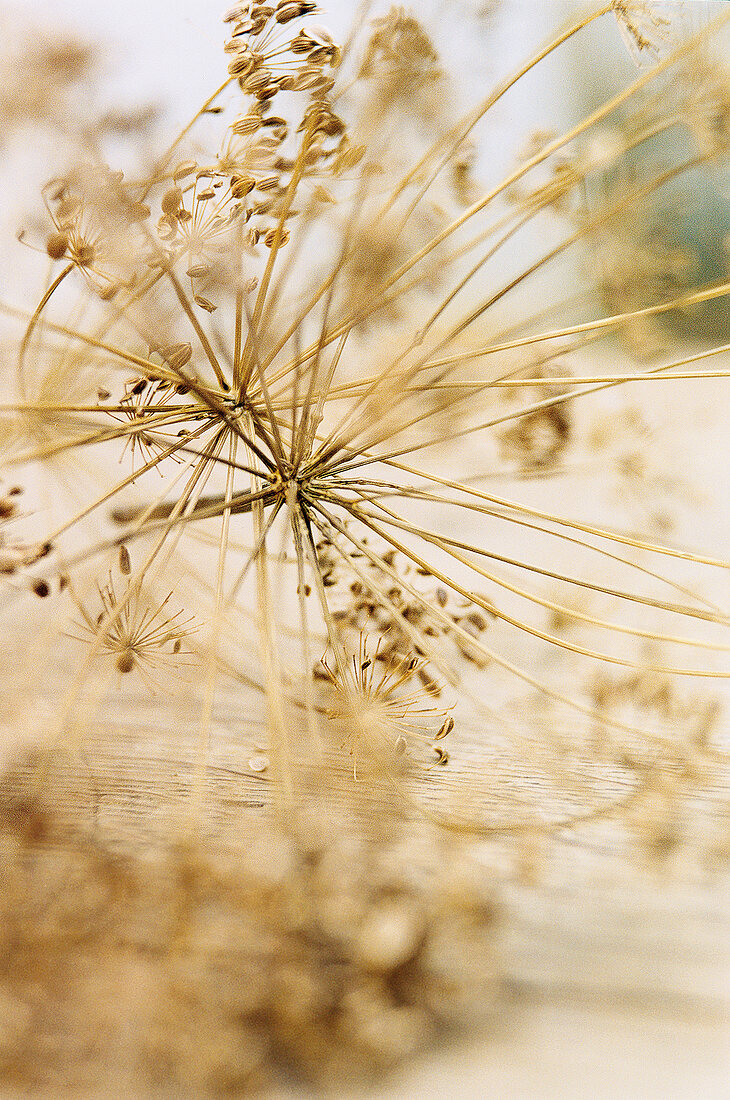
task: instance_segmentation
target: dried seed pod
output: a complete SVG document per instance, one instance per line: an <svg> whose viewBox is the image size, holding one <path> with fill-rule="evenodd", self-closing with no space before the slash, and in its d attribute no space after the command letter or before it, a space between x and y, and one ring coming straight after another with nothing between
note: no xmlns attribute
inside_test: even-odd
<svg viewBox="0 0 730 1100"><path fill-rule="evenodd" d="M67 181L61 178L50 181L47 185L46 190L47 195L50 202L56 203L61 201L67 191L68 186Z"/></svg>
<svg viewBox="0 0 730 1100"><path fill-rule="evenodd" d="M157 224L157 233L161 240L166 241L172 240L177 235L178 229L178 222L176 216L167 215L163 215L159 220Z"/></svg>
<svg viewBox="0 0 730 1100"><path fill-rule="evenodd" d="M50 258L54 260L60 259L66 254L69 243L68 236L62 232L55 232L49 235L46 244L46 250Z"/></svg>
<svg viewBox="0 0 730 1100"><path fill-rule="evenodd" d="M448 717L444 722L435 736L434 740L440 740L447 736L453 729L455 724L453 717Z"/></svg>
<svg viewBox="0 0 730 1100"><path fill-rule="evenodd" d="M313 195L313 199L318 202L332 204L336 201L333 195L325 188L319 184L314 188Z"/></svg>
<svg viewBox="0 0 730 1100"><path fill-rule="evenodd" d="M256 94L268 86L271 81L272 75L271 71L265 67L261 67L247 76L244 82L244 90L252 94Z"/></svg>
<svg viewBox="0 0 730 1100"><path fill-rule="evenodd" d="M488 657L479 649L475 646L470 646L465 639L458 637L454 640L457 647L462 656L480 669L485 669L490 662Z"/></svg>
<svg viewBox="0 0 730 1100"><path fill-rule="evenodd" d="M255 63L253 56L249 53L242 53L232 59L228 66L228 71L231 76L238 77L240 81L248 77L251 73Z"/></svg>
<svg viewBox="0 0 730 1100"><path fill-rule="evenodd" d="M282 247L287 244L290 238L289 232L285 228L273 227L266 231L264 238L264 242L267 247L272 248L278 233L279 241L279 247Z"/></svg>
<svg viewBox="0 0 730 1100"><path fill-rule="evenodd" d="M483 615L478 611L472 611L467 617L467 621L480 632L484 631L487 626L487 622Z"/></svg>
<svg viewBox="0 0 730 1100"><path fill-rule="evenodd" d="M267 104L278 94L279 88L277 82L271 82L263 88L256 92L256 96L260 103Z"/></svg>
<svg viewBox="0 0 730 1100"><path fill-rule="evenodd" d="M316 8L316 4L305 0L283 0L277 6L275 17L277 22L284 24L294 19L313 12Z"/></svg>
<svg viewBox="0 0 730 1100"><path fill-rule="evenodd" d="M132 648L128 648L119 653L115 661L115 665L119 672L124 674L129 673L135 668L135 657Z"/></svg>
<svg viewBox="0 0 730 1100"><path fill-rule="evenodd" d="M128 549L123 543L119 550L119 568L121 573L127 576L131 574L131 561Z"/></svg>
<svg viewBox="0 0 730 1100"><path fill-rule="evenodd" d="M180 187L176 186L167 190L163 195L161 201L161 208L164 214L169 215L176 214L183 202L183 193Z"/></svg>
<svg viewBox="0 0 730 1100"><path fill-rule="evenodd" d="M250 175L238 175L231 177L230 190L234 198L241 199L247 196L256 186L256 181L254 177Z"/></svg>
<svg viewBox="0 0 730 1100"><path fill-rule="evenodd" d="M173 369L178 370L186 365L190 360L192 356L192 348L191 344L186 342L170 345L160 349L159 353L162 357Z"/></svg>
<svg viewBox="0 0 730 1100"><path fill-rule="evenodd" d="M322 91L332 86L332 81L324 75L319 67L311 65L305 65L291 81L291 90L298 91L309 91L313 90Z"/></svg>
<svg viewBox="0 0 730 1100"><path fill-rule="evenodd" d="M232 6L223 14L222 19L225 23L237 22L242 20L247 16L249 4L236 4Z"/></svg>
<svg viewBox="0 0 730 1100"><path fill-rule="evenodd" d="M262 119L262 125L273 130L274 132L278 129L282 128L286 128L287 124L285 119L283 117L270 115Z"/></svg>
<svg viewBox="0 0 730 1100"><path fill-rule="evenodd" d="M241 136L250 136L257 132L263 125L261 115L255 111L247 114L235 120L231 127L233 132Z"/></svg>
<svg viewBox="0 0 730 1100"><path fill-rule="evenodd" d="M101 287L98 291L99 298L105 301L110 301L114 298L121 288L121 284L111 279L107 284Z"/></svg>
<svg viewBox="0 0 730 1100"><path fill-rule="evenodd" d="M349 170L359 164L366 152L366 147L362 145L348 147L338 153L336 164L337 171L341 172Z"/></svg>
<svg viewBox="0 0 730 1100"><path fill-rule="evenodd" d="M197 169L197 163L193 160L187 160L179 163L175 168L173 172L173 178L176 182L192 174Z"/></svg>
<svg viewBox="0 0 730 1100"><path fill-rule="evenodd" d="M82 267L90 267L94 262L96 253L93 245L87 242L81 242L72 249L71 256L75 263Z"/></svg>
<svg viewBox="0 0 730 1100"><path fill-rule="evenodd" d="M306 166L310 168L315 167L324 154L322 143L320 141L314 140L305 153L303 159Z"/></svg>
<svg viewBox="0 0 730 1100"><path fill-rule="evenodd" d="M194 295L194 302L201 308L210 313L214 312L217 307L208 299L201 295Z"/></svg>
<svg viewBox="0 0 730 1100"><path fill-rule="evenodd" d="M77 219L81 212L81 201L79 197L75 196L67 196L61 200L56 210L56 220L60 227L71 226Z"/></svg>
<svg viewBox="0 0 730 1100"><path fill-rule="evenodd" d="M145 220L150 216L151 210L148 205L140 201L129 204L125 206L125 213L131 222L140 222Z"/></svg>
<svg viewBox="0 0 730 1100"><path fill-rule="evenodd" d="M18 567L17 557L11 552L5 550L0 547L0 574L7 576L14 574Z"/></svg>

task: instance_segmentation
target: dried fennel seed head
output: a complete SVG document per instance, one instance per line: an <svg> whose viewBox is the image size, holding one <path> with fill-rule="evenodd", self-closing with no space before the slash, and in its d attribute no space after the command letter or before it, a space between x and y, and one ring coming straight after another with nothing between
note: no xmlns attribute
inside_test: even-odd
<svg viewBox="0 0 730 1100"><path fill-rule="evenodd" d="M557 507L540 479L596 458L583 452L579 399L634 379L634 364L595 367L587 354L598 341L728 290L687 287L672 249L655 249L656 279L645 265L631 286L616 241L670 178L715 163L724 150L716 92L705 112L717 131L668 171L654 164L641 179L631 178L625 162L659 129L683 125L687 104L702 112L697 89L673 80L711 35L673 44L623 92L563 133L539 134L500 183L479 182L493 135L480 124L521 78L515 73L462 117L445 94L439 116L400 100L386 116L404 138L368 132L372 101L387 104L393 84L412 93L441 86L438 37L397 8L343 48L311 20L312 4L237 4L226 15L228 81L190 124L220 119L215 142L180 133L142 180L83 157L45 188L48 228L40 242L54 273L22 330L17 364L18 392L7 414L21 438L22 458L49 479L58 456L90 461L101 485L79 505L59 486L49 493L49 528L70 565L73 595L90 558L131 546L135 563L114 583L108 561L97 566L98 603L76 599L76 625L93 656L109 656L124 675L177 655L193 621L170 598L148 604L143 582L167 572L193 575L208 602L194 617L211 625L203 713L211 715L223 676L262 689L270 726L271 777L292 794L295 755L310 758L328 721L342 724L342 709L357 711L362 729L343 743L386 745L375 758L398 758L414 708L407 694L448 684L475 724L494 719L492 684L513 677L526 723L541 701L554 708L538 735L556 756L563 712L600 726L618 756L629 733L642 747L654 734L597 707L590 694L590 672L597 664L670 676L725 675L725 616L691 591L679 563L713 572L725 563L606 520L600 493L590 514ZM574 251L592 255L607 241L621 271L602 263L592 296L562 300L559 270L552 305L537 304L528 281ZM586 12L520 69L531 70L594 22L619 19L643 51L637 4ZM700 375L694 355L662 362L646 381L666 386L683 368ZM323 653L325 676L338 701L319 698L311 672ZM616 288L614 315L599 316L600 279ZM609 167L624 184L594 204ZM628 122L608 141L605 128L620 104ZM528 259L515 245L525 229L536 229ZM605 602L587 611L574 596L586 589ZM507 485L500 486L499 453L508 460ZM305 738L288 737L305 711ZM69 711L86 690L81 675Z"/></svg>
<svg viewBox="0 0 730 1100"><path fill-rule="evenodd" d="M325 657L315 671L315 677L328 685L334 694L334 704L326 714L343 734L353 759L353 775L356 781L364 769L379 768L387 772L409 755L418 743L431 743L439 763L446 763L449 757L439 743L453 730L455 720L432 702L439 686L429 681L422 662L416 656L389 657L378 668L380 638L372 651L368 650L366 637L361 634L358 653L353 654L344 671L330 667ZM425 688L417 682L422 676L429 686Z"/></svg>

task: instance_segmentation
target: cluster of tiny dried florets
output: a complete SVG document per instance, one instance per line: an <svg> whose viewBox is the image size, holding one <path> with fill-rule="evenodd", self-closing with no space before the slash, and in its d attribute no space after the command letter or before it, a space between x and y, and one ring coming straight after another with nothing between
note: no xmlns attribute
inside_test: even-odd
<svg viewBox="0 0 730 1100"><path fill-rule="evenodd" d="M49 184L44 196L54 228L45 245L50 256L80 270L101 298L112 298L121 287L137 287L137 298L143 298L145 268L169 268L183 260L192 285L195 305L210 313L217 307L211 292L221 284L229 288L240 285L240 249L254 254L260 241L269 247L285 245L290 231L278 221L294 217L297 211L285 197L293 172L301 177L341 173L357 163L364 150L351 147L344 124L327 99L341 52L323 28L303 28L293 33L290 23L317 10L312 3L281 3L275 6L254 3L237 5L224 16L232 31L225 47L230 56L229 73L238 82L250 105L229 126L221 152L210 165L185 159L160 178L167 183L161 195L155 234L146 224L152 210L146 199L156 180L142 184L128 183L104 166L81 165L65 177ZM290 124L286 117L273 112L274 100L283 92L306 92L309 101L298 117L296 148L288 141ZM255 289L257 276L249 274L243 280L246 291ZM235 250L230 245L233 227L238 231Z"/></svg>
<svg viewBox="0 0 730 1100"><path fill-rule="evenodd" d="M237 225L239 246L254 252L260 240L268 247L285 245L290 231L278 222L295 216L297 212L287 197L291 175L313 176L325 170L339 172L356 163L362 153L350 148L344 123L334 112L327 97L333 85L332 70L339 64L340 52L328 32L320 28L302 28L293 35L289 23L316 10L315 4L283 2L275 6L255 3L235 5L224 17L232 28L225 49L231 57L228 68L250 103L229 127L222 150L213 165L200 165L193 161L182 162L172 171L172 184L162 196L157 232L175 260L183 256L188 262L187 274L193 282L195 303L211 313L216 304L208 297L204 281L212 285L223 276L230 286L232 272L220 270L230 228ZM301 146L293 154L288 142L290 125L286 115L274 113L274 101L282 92L306 92L309 100L299 119L296 133ZM252 291L256 285L256 276L245 279L245 290Z"/></svg>
<svg viewBox="0 0 730 1100"><path fill-rule="evenodd" d="M642 308L678 297L693 285L698 260L691 250L680 246L668 238L667 223L628 209L616 223L606 226L596 239L596 249L600 264L600 286L608 311L613 314L631 314L622 326L623 332L633 351L641 358L652 358L664 350L666 339L659 322L650 316L641 316Z"/></svg>
<svg viewBox="0 0 730 1100"><path fill-rule="evenodd" d="M609 314L628 315L623 329L634 351L645 358L663 350L659 319L642 314L647 308L680 296L694 285L697 258L680 245L675 228L680 208L693 192L689 183L677 201L677 212L661 205L660 196L665 185L704 164L726 159L730 150L730 83L723 59L700 36L690 53L678 52L670 86L658 78L655 92L649 93L633 111L624 104L613 115L610 129L585 131L579 123L573 140L543 160L556 136L553 132L536 131L519 154L518 162L529 164L535 156L542 164L510 187L506 193L526 217L551 210L572 221L576 239L582 239L592 246L591 273L603 293ZM678 43L670 41L670 23L652 4L614 0L611 6L623 34L637 60L656 60ZM670 132L687 130L692 146L678 154L676 142L657 156L650 143ZM638 149L648 150L640 159L634 155Z"/></svg>
<svg viewBox="0 0 730 1100"><path fill-rule="evenodd" d="M658 320L641 312L648 307L677 297L692 285L692 257L671 239L671 220L652 211L652 195L658 191L667 169L651 155L632 168L626 156L652 131L661 132L667 128L666 111L660 103L655 103L646 117L625 120L619 128L568 148L544 162L541 178L530 174L509 190L508 197L525 215L553 211L572 223L576 237L583 239L591 250L591 273L611 315L628 315L622 328L636 354L651 355L659 346ZM522 151L522 160L528 161L550 145L556 135L547 131L536 131Z"/></svg>
<svg viewBox="0 0 730 1100"><path fill-rule="evenodd" d="M278 34L278 28L317 11L317 4L306 2L296 3L284 1L274 6L255 2L234 5L224 16L224 22L232 25L231 36L225 46L226 52L232 55L229 74L237 78L242 89L251 94L261 103L267 103L281 91L330 91L332 80L324 74L325 68L339 64L340 51L324 28L306 26L289 38ZM296 65L288 54L301 59Z"/></svg>
<svg viewBox="0 0 730 1100"><path fill-rule="evenodd" d="M328 592L332 618L348 649L357 652L357 640L363 636L376 638L378 643L372 658L386 669L408 669L407 679L419 682L433 696L441 695L441 681L434 670L432 655L445 637L452 635L454 646L461 655L481 669L488 662L477 646L471 646L461 631L477 639L488 626L488 616L482 608L433 580L431 572L407 561L392 548L383 547L375 554L392 573L359 551L353 551L352 557L357 559L369 580L358 577L348 566L326 538L317 543L318 561L324 585ZM451 624L460 626L460 633L452 634ZM413 584L419 595L414 596L409 590Z"/></svg>
<svg viewBox="0 0 730 1100"><path fill-rule="evenodd" d="M189 432L178 427L188 389L184 384L165 378L155 378L151 374L147 377L135 377L126 382L117 413L109 413L121 423L128 422L133 428L125 442L123 452L129 451L133 459L138 453L146 465L156 465L160 474L159 465L165 458L182 461L176 450L182 445ZM185 342L149 350L149 361L153 364L158 358L162 370L166 364L174 370L184 367L192 356L191 343ZM154 416L154 431L146 432L143 424ZM106 391L104 399L112 396Z"/></svg>
<svg viewBox="0 0 730 1100"><path fill-rule="evenodd" d="M184 639L194 632L193 616L183 619L183 610L168 614L168 605L172 597L172 591L159 603L153 604L144 596L141 580L133 578L131 560L127 548L122 544L119 555L119 572L125 579L125 591L118 596L111 571L106 585L98 586L99 610L92 611L71 592L83 620L75 625L82 631L82 640L92 640L97 651L104 655L113 657L116 669L124 675L137 669L150 684L148 668L154 669L181 655Z"/></svg>
<svg viewBox="0 0 730 1100"><path fill-rule="evenodd" d="M725 159L730 155L730 66L715 54L710 56L700 51L684 64L681 75L687 89L687 100L684 118L701 156Z"/></svg>
<svg viewBox="0 0 730 1100"><path fill-rule="evenodd" d="M318 817L286 829L249 820L243 844L240 822L216 849L188 843L147 844L141 857L97 829L83 774L65 768L47 754L38 754L5 770L0 788L0 850L3 867L0 924L1 1077L66 1095L67 1088L106 1086L123 1071L126 1089L139 1096L155 1090L200 1096L245 1095L294 1077L315 1086L335 1086L383 1072L474 1016L489 1017L497 990L495 951L497 910L492 880L464 861L439 866L428 846L405 833L402 821L382 807L383 839L364 836L349 819Z"/></svg>
<svg viewBox="0 0 730 1100"><path fill-rule="evenodd" d="M411 11L393 5L386 14L373 20L371 33L359 71L359 77L371 81L373 102L368 105L368 113L373 119L396 105L402 105L410 112L429 116L438 111L436 96L443 90L441 83L443 75L437 51L423 26Z"/></svg>
<svg viewBox="0 0 730 1100"><path fill-rule="evenodd" d="M669 20L658 10L654 0L611 0L611 7L616 17L619 29L630 52L635 59L640 62L646 59L655 60L665 42L670 24Z"/></svg>
<svg viewBox="0 0 730 1100"><path fill-rule="evenodd" d="M23 491L21 487L16 485L6 489L0 484L0 577L7 578L22 576L24 585L28 585L34 593L40 597L46 597L50 592L50 585L47 579L31 576L25 572L49 554L52 548L48 542L30 544L12 534L12 523L19 518L18 503Z"/></svg>
<svg viewBox="0 0 730 1100"><path fill-rule="evenodd" d="M582 203L584 185L590 174L614 162L622 151L619 139L605 136L601 139L583 143L577 142L550 157L541 165L539 173L533 172L510 187L507 192L508 199L526 212L535 214L546 209L564 216L579 216L585 218L585 210ZM538 156L556 140L556 131L539 129L532 132L517 154L516 164L524 164Z"/></svg>
<svg viewBox="0 0 730 1100"><path fill-rule="evenodd" d="M438 237L450 222L455 203L459 210L473 202L477 192L472 170L475 148L466 136L454 137L458 126L448 80L431 37L414 13L395 5L381 17L373 19L355 83L349 93L353 101L352 135L361 135L366 143L369 186L362 199L363 215L354 223L347 265L343 273L350 298L366 302L380 297L389 277ZM422 291L433 292L443 276L444 250L436 247L427 264L421 266L415 294L401 292L379 309L378 318L389 320L399 318L409 299ZM429 180L427 201L420 194L430 156L442 141L452 143L447 161ZM385 197L391 180L401 178L401 202ZM418 162L420 171L411 173L408 166Z"/></svg>
<svg viewBox="0 0 730 1100"><path fill-rule="evenodd" d="M622 750L618 759L638 775L640 784L624 818L635 836L640 850L651 867L663 866L695 847L710 868L727 862L728 840L723 821L727 820L726 806L716 804L718 766L726 766L725 758L713 746L713 738L722 710L719 699L681 691L671 677L650 671L631 671L620 675L596 674L590 685L592 699L598 713L631 717L652 715L660 719L663 727L675 727L680 733L673 747L659 752L651 743ZM696 808L699 792L705 792L706 809L688 830L691 805ZM603 736L597 736L593 751L601 754L605 746Z"/></svg>

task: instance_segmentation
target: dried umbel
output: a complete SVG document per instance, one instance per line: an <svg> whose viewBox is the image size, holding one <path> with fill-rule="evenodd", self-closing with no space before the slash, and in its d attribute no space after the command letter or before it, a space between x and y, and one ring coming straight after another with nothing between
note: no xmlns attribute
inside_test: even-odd
<svg viewBox="0 0 730 1100"><path fill-rule="evenodd" d="M652 165L645 178L631 178L625 162L657 134L686 124L684 108L701 98L670 78L710 48L715 25L673 42L630 85L563 133L538 136L500 182L479 185L481 123L523 77L591 24L618 16L643 50L636 6L612 4L582 15L460 118L444 96L440 118L408 118L407 101L393 103L388 119L404 132L395 145L384 128L362 141L372 89L392 82L438 83L437 38L397 8L343 49L312 20L312 4L237 4L226 16L228 79L141 180L81 161L44 193L50 223L41 243L55 274L26 321L17 358L18 393L5 410L18 431L37 417L36 437L26 430L22 459L46 475L60 453L89 458L102 485L73 508L55 491L49 531L70 565L73 593L83 590L74 569L106 577L122 542L138 564L120 592L111 580L97 582L101 609L80 598L82 632L95 655L112 656L120 673L135 670L184 639L187 620L141 597L144 579L161 571L196 582L208 602L194 613L211 624L201 711L208 728L224 671L262 691L269 730L270 777L281 796L296 801L297 766L318 753L328 713L343 709L319 698L311 672L324 654L333 691L347 690L347 705L395 751L411 706L389 697L388 675L431 694L462 729L459 709L481 728L494 717L493 685L508 680L558 713L538 733L551 754L562 714L602 726L617 759L629 734L643 747L651 732L598 711L589 691L595 665L688 678L726 676L727 617L673 571L686 563L716 576L726 562L603 519L601 500L573 514L521 489L595 458L578 450L588 434L580 422L581 401L637 379L660 386L725 373L701 365L708 352L670 354L640 376L633 364L595 368L583 353L627 328L728 295L727 281L696 289L679 276L677 256L653 252L661 271L627 285L616 273L614 313L601 317L594 298L556 297L549 309L529 290L532 276L552 274L565 256L585 256L642 219L647 201L678 176L717 162L724 143L704 141L669 169ZM97 383L86 397L33 400L36 364L63 356ZM221 134L207 150L189 137L199 120L220 108ZM513 246L522 233L547 225L550 243L534 232L528 258ZM592 200L609 175L625 182L598 205ZM349 691L360 633L369 647ZM604 140L617 109L624 111L619 136ZM600 601L594 609L581 606L582 591ZM507 457L509 486L496 483ZM373 680L357 679L370 659Z"/></svg>
<svg viewBox="0 0 730 1100"><path fill-rule="evenodd" d="M137 189L129 187L121 172L113 172L105 166L81 164L65 177L51 180L44 190L44 199L53 227L46 241L46 251L52 260L68 260L65 271L79 270L90 282L93 289L102 300L112 299L122 285L132 285L140 275L139 255L146 252L144 232L139 228L150 215L150 208L137 197Z"/></svg>
<svg viewBox="0 0 730 1100"><path fill-rule="evenodd" d="M194 632L193 617L183 618L184 612L168 613L168 606L173 596L171 591L159 604L155 604L145 597L139 577L134 578L129 551L122 544L119 556L119 571L126 580L126 589L121 595L117 595L111 571L106 585L98 587L98 610L92 611L76 597L74 598L83 619L73 625L83 632L81 638L91 640L96 653L113 657L116 670L123 675L138 670L150 685L155 683L149 671L171 666L181 653L184 640Z"/></svg>
<svg viewBox="0 0 730 1100"><path fill-rule="evenodd" d="M538 406L534 411L517 419L514 423L508 422L499 433L500 452L505 461L517 462L519 468L526 470L547 470L557 467L570 446L572 434L572 410L559 401L560 396L570 391L557 384L552 390L548 388L550 375L554 373L564 377L570 373L559 360L547 370L539 366L529 373L540 379L540 384L528 392L533 396ZM507 404L522 402L526 395L524 387L511 393L508 389L502 392L502 400ZM556 403L549 403L552 397L558 398ZM547 399L547 403L541 408L542 399Z"/></svg>

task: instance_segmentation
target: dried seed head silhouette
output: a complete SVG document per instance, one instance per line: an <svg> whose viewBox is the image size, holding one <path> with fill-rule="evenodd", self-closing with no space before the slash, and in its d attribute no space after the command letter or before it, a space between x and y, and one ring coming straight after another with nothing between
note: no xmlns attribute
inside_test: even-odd
<svg viewBox="0 0 730 1100"><path fill-rule="evenodd" d="M695 287L637 274L614 313L596 316L597 291L563 300L558 274L553 302L535 310L532 277L551 276L565 257L599 247L666 187L727 155L726 104L674 76L709 57L725 16L681 39L644 5L613 2L575 20L460 118L452 107L433 38L415 17L395 8L341 46L311 20L313 3L238 4L226 14L228 77L143 179L131 179L86 157L45 188L50 225L42 245L57 273L26 321L17 359L17 391L1 411L11 428L8 461L49 475L59 459L89 458L104 485L73 509L55 492L44 537L64 575L96 651L114 651L120 672L139 671L152 650L188 635L186 610L167 617L167 596L141 607L142 583L197 578L210 594L194 617L211 628L197 645L205 682L202 723L209 725L219 678L231 673L264 689L273 776L285 800L296 796L297 772L327 741L327 715L363 705L355 724L377 725L377 736L353 740L392 747L392 780L409 800L418 796L403 778L401 744L416 692L453 694L423 719L431 736L441 733L450 707L499 732L485 735L485 761L505 742L570 793L576 818L606 809L580 765L619 763L641 775L658 753L684 753L672 729L658 729L646 707L623 708L593 692L595 667L674 682L727 676L727 614L688 577L688 568L721 576L728 563L647 531L619 529L581 504L573 515L540 487L567 483L578 459L592 460L583 406L640 381L646 394L682 378L698 386L729 373L715 361L728 347L674 352L657 363L606 367L596 350L638 327L728 296L728 281ZM560 135L538 134L505 178L485 189L479 182L479 144L489 145L491 111L524 77L590 25L615 18L650 67ZM90 610L83 579L123 545L135 548L122 592L96 582L103 606L101 625ZM443 825L470 830L534 828L541 808L522 799L514 815L442 814ZM668 166L648 158L640 179L621 172L656 136L687 129L691 146ZM190 137L211 112L223 131L218 153L202 154ZM522 714L494 718L508 677L517 685ZM67 724L86 688L81 672L63 706ZM572 712L579 729L571 747L559 732ZM490 487L498 477L524 486L526 495ZM524 742L528 706L542 732ZM621 128L605 134L620 109ZM669 246L654 260L673 262Z"/></svg>
<svg viewBox="0 0 730 1100"><path fill-rule="evenodd" d="M440 6L440 24L393 6L337 43L309 1L248 2L226 12L221 84L161 155L155 134L134 128L136 168L124 175L104 162L110 123L102 121L37 198L44 225L23 235L48 272L29 308L0 304L20 330L0 376L0 656L13 681L3 686L3 751L27 733L35 747L3 770L0 794L1 1079L22 1089L128 1095L242 1095L299 1081L325 1088L382 1071L493 1006L498 983L495 882L536 877L552 837L642 858L664 871L695 829L707 866L728 856L716 693L728 675L727 563L691 528L702 510L690 500L703 460L687 421L722 407L730 346L707 346L678 326L728 298L728 279L703 282L689 242L662 212L726 163L730 129L720 47L730 16L700 25L646 3L614 0L578 14L463 112L443 54L458 5ZM512 97L602 28L622 47L616 24L638 64L625 84L572 122L516 133ZM15 130L26 107L69 136L70 94L93 54L62 38L33 52L23 88L0 59L0 118ZM655 428L669 418L669 446Z"/></svg>

